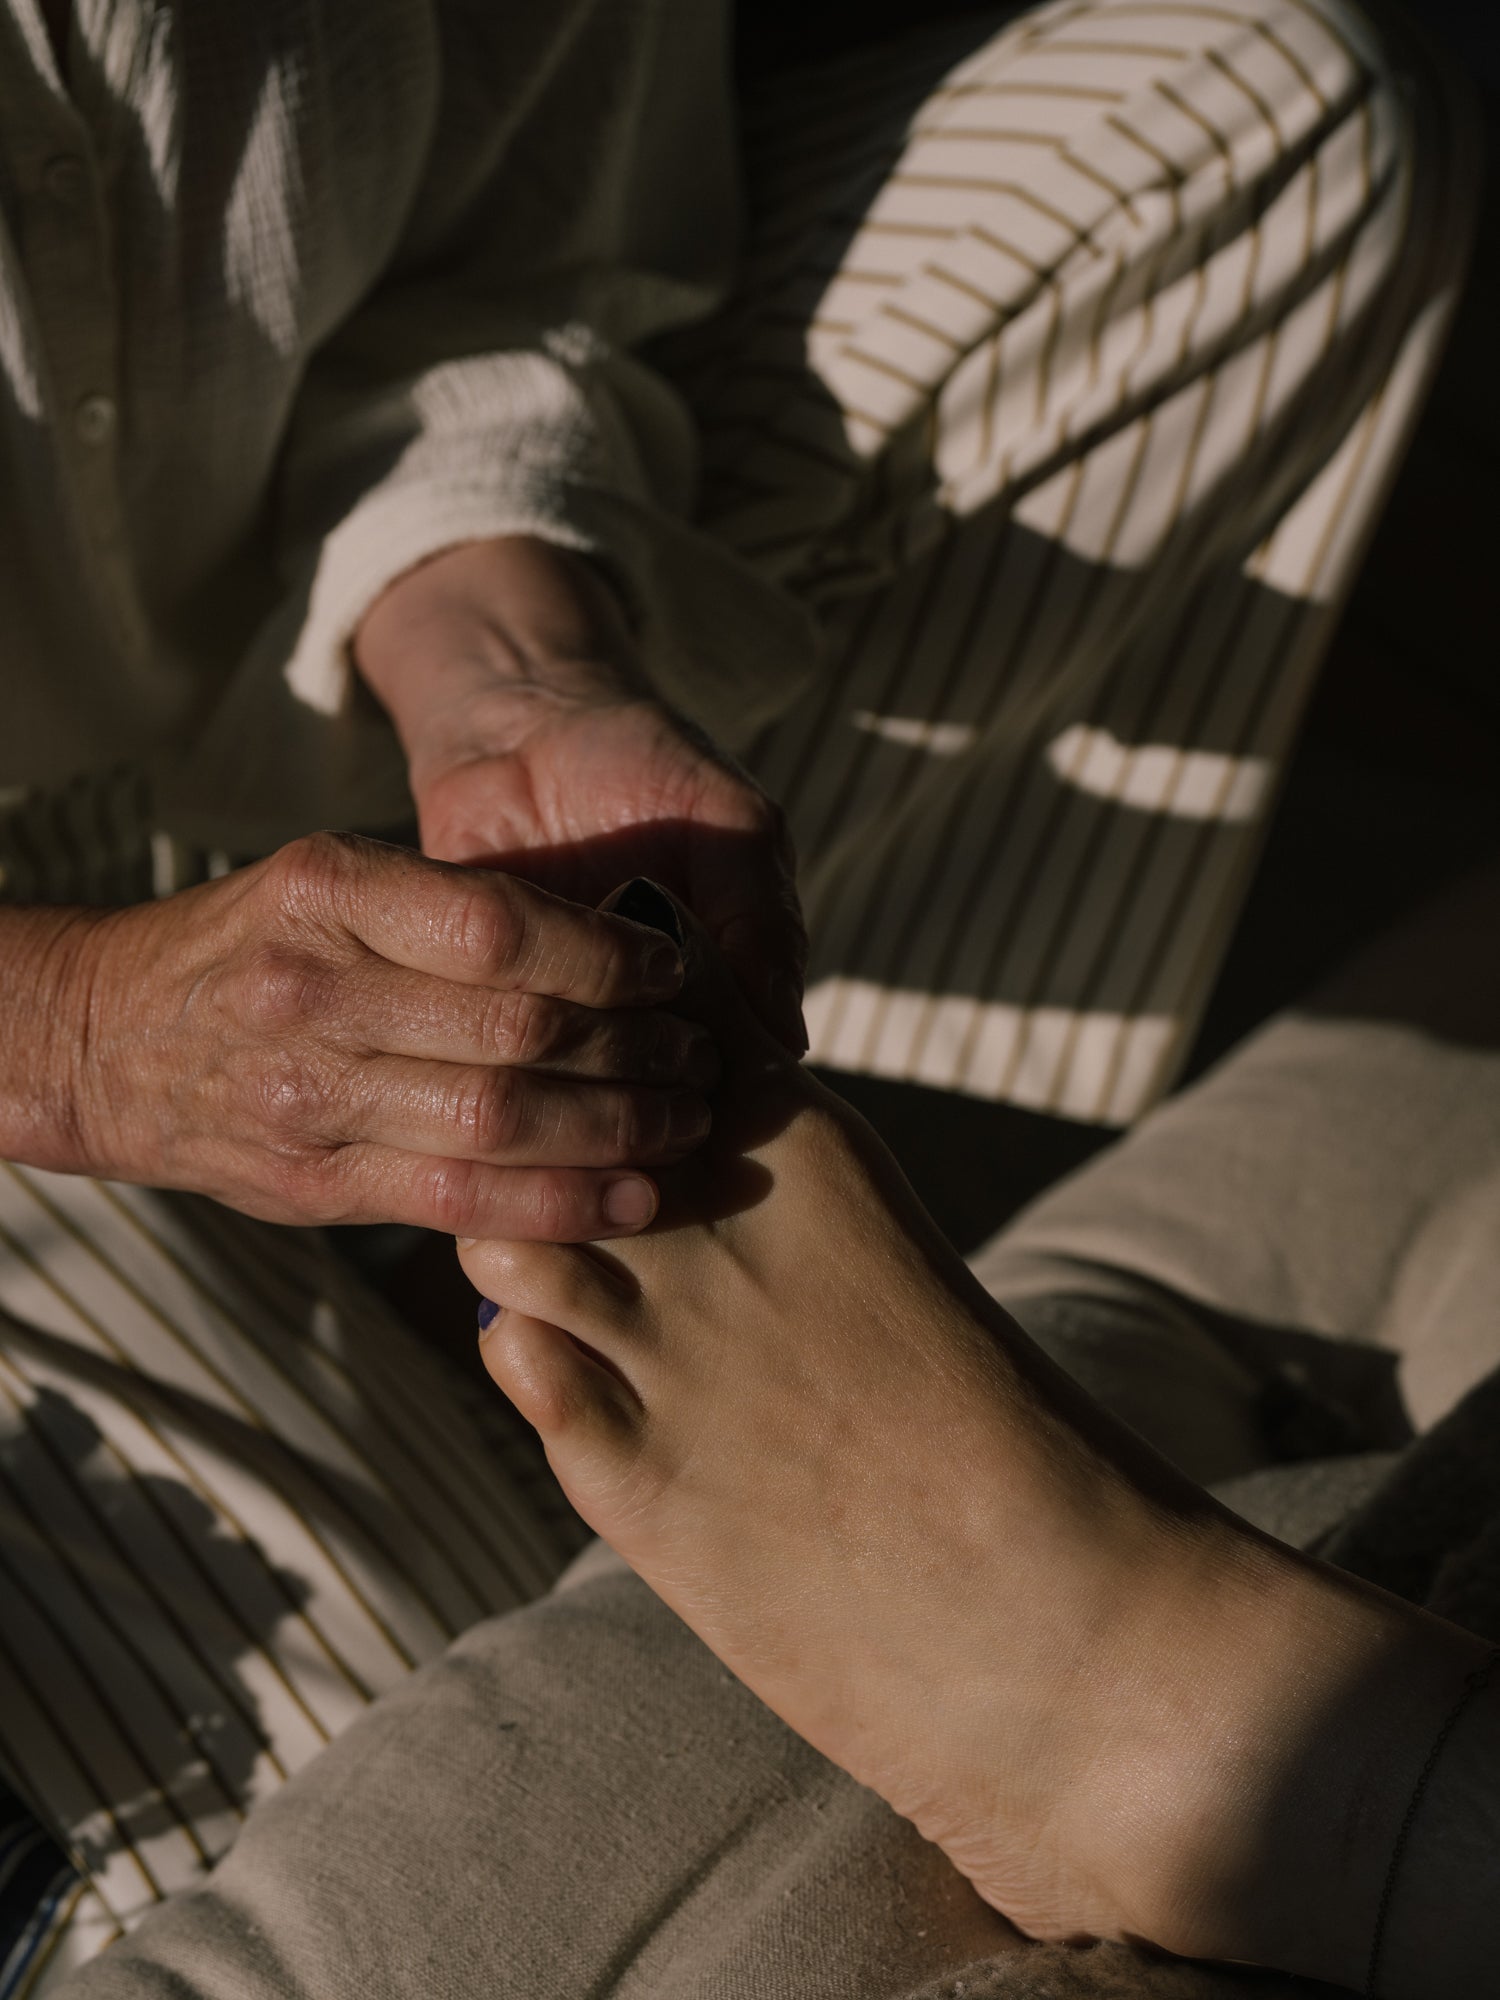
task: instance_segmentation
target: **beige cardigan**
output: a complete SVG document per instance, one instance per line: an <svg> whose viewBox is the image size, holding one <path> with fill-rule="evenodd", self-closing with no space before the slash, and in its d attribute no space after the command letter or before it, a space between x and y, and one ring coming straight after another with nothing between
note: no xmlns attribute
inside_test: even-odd
<svg viewBox="0 0 1500 2000"><path fill-rule="evenodd" d="M65 89L35 0L0 0L0 787L57 783L80 771L137 761L154 771L164 826L227 847L277 841L313 824L382 824L406 805L400 758L384 719L352 678L346 642L362 611L388 581L425 555L460 540L522 530L603 555L635 598L656 672L670 695L731 735L751 726L808 663L806 630L788 605L684 523L694 491L692 426L677 396L627 352L634 342L710 309L731 275L737 217L722 0L266 0L208 7L157 0L76 0Z"/></svg>

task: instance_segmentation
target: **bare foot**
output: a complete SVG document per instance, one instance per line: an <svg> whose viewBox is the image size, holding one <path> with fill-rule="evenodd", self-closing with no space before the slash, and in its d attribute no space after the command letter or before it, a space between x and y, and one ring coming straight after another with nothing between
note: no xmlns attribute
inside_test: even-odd
<svg viewBox="0 0 1500 2000"><path fill-rule="evenodd" d="M1473 1658L1464 1638L1413 1613L1246 1530L1073 1389L977 1284L938 1234L869 1128L782 1055L711 976L705 1008L727 1057L709 1148L663 1178L663 1213L647 1234L605 1248L475 1242L460 1247L465 1271L500 1311L482 1341L486 1368L543 1438L551 1464L580 1513L773 1710L938 1844L985 1898L1031 1936L1137 1938L1189 1956L1240 1958L1358 1984L1385 1862L1425 1741ZM1413 1769L1389 1750L1416 1676Z"/></svg>

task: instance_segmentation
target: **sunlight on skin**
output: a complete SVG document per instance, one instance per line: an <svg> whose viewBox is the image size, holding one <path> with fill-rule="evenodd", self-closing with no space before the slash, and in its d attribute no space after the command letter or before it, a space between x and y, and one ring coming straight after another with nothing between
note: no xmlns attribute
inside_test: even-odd
<svg viewBox="0 0 1500 2000"><path fill-rule="evenodd" d="M1385 1862L1410 1788L1392 1733L1426 1744L1479 1643L1250 1531L1089 1402L1026 1339L947 1247L874 1134L759 1032L698 939L690 1010L713 1026L727 1061L708 1147L662 1177L663 1211L648 1233L604 1248L464 1242L460 1261L496 1309L481 1344L486 1368L540 1435L576 1508L774 1711L938 1844L983 1897L1032 1937L1143 1939L1184 1956L1246 1960L1357 1985Z"/></svg>

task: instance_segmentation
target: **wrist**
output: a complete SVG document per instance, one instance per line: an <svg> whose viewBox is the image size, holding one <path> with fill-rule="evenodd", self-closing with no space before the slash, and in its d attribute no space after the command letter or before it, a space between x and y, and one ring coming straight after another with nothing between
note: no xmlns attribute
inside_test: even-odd
<svg viewBox="0 0 1500 2000"><path fill-rule="evenodd" d="M118 913L68 907L40 906L0 910L0 1013L5 1023L0 1048L0 1159L64 1172L100 1172L100 1041L106 1011L105 945Z"/></svg>
<svg viewBox="0 0 1500 2000"><path fill-rule="evenodd" d="M541 720L561 707L609 705L650 696L620 600L594 563L576 552L518 535L448 549L395 580L367 612L352 641L356 667L391 717L412 767L414 786L423 772L473 757L503 754L518 747Z"/></svg>

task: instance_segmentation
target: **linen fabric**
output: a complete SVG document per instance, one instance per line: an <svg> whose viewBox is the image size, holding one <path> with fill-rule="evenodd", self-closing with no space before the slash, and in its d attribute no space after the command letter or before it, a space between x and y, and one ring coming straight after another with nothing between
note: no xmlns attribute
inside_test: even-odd
<svg viewBox="0 0 1500 2000"><path fill-rule="evenodd" d="M232 1843L251 1807L309 1761L357 1715L477 1621L541 1595L584 1539L528 1430L474 1369L470 1389L390 1315L316 1232L262 1225L205 1201L0 1165L0 1774L0 1913L17 1915L0 1961L0 1993L23 1992L117 1937L164 1897L196 1880Z"/></svg>
<svg viewBox="0 0 1500 2000"><path fill-rule="evenodd" d="M540 8L476 0L341 0L313 10L292 0L204 11L139 0L77 0L60 69L37 0L0 5L0 462L8 522L0 563L5 672L0 787L44 787L128 764L149 778L157 826L210 847L263 850L315 825L386 825L410 808L394 733L353 681L346 641L384 584L432 552L469 539L523 531L600 554L649 628L656 673L681 697L672 662L713 648L742 707L808 660L800 617L717 544L682 525L692 497L692 426L673 392L629 355L630 344L715 304L733 268L737 204L721 0L561 0ZM693 624L705 600L714 606L713 634Z"/></svg>
<svg viewBox="0 0 1500 2000"><path fill-rule="evenodd" d="M1039 1197L972 1260L979 1277L1077 1378L1204 1484L1235 1478L1277 1456L1312 1457L1319 1448L1389 1450L1442 1421L1499 1361L1500 1192L1500 946L1497 941L1500 877L1491 868L1373 946L1302 1005L1253 1034L1201 1084L1172 1098L1090 1166Z"/></svg>

